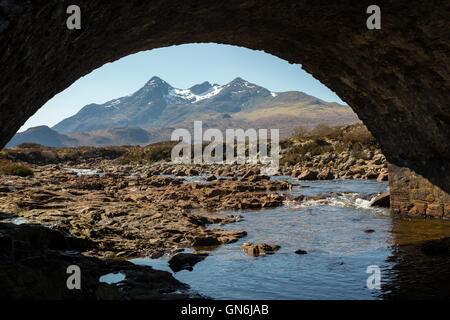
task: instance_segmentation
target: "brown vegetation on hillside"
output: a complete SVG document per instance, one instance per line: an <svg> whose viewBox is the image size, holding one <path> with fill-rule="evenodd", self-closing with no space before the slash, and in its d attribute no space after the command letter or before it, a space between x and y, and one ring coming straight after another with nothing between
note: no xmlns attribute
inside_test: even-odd
<svg viewBox="0 0 450 320"><path fill-rule="evenodd" d="M7 160L0 160L0 174L3 175L9 175L25 177L34 175L33 170L32 170L28 167L19 163L17 163Z"/></svg>
<svg viewBox="0 0 450 320"><path fill-rule="evenodd" d="M292 138L281 142L280 144L283 151L283 155L280 160L281 164L285 164L292 165L298 163L303 160L307 160L314 156L330 152L330 153L339 154L346 151L357 159L366 159L366 151L374 151L380 149L374 137L363 124L358 124L340 127L331 127L325 124L320 124L310 131L303 128L298 128L295 132Z"/></svg>
<svg viewBox="0 0 450 320"><path fill-rule="evenodd" d="M124 154L118 159L119 163L124 164L135 162L139 163L150 162L155 162L163 160L170 161L171 157L171 151L174 146L179 142L177 141L169 141L165 142L160 142L151 144L144 147L132 147Z"/></svg>
<svg viewBox="0 0 450 320"><path fill-rule="evenodd" d="M0 159L10 160L15 162L20 161L38 165L53 164L69 161L92 160L115 159L126 153L131 147L127 146L116 147L114 146L97 148L99 147L86 147L64 148L48 147L33 143L24 143L14 148L1 150L0 153Z"/></svg>

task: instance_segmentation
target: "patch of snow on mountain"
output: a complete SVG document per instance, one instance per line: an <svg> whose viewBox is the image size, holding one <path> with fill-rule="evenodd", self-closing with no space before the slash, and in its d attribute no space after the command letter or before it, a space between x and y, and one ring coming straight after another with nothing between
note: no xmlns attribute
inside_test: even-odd
<svg viewBox="0 0 450 320"><path fill-rule="evenodd" d="M216 85L206 91L202 93L197 95L191 92L191 90L187 89L179 89L175 88L171 89L167 95L165 95L165 98L171 101L176 100L187 100L192 103L195 103L202 100L211 98L212 97L218 94L223 88L222 86Z"/></svg>
<svg viewBox="0 0 450 320"><path fill-rule="evenodd" d="M105 108L109 108L114 106L120 103L120 100L119 99L112 102L112 103L106 106L105 107Z"/></svg>
<svg viewBox="0 0 450 320"><path fill-rule="evenodd" d="M198 95L196 95L196 101L194 102L197 102L201 100L208 99L216 95L222 91L223 87L219 85L215 85L208 90Z"/></svg>
<svg viewBox="0 0 450 320"><path fill-rule="evenodd" d="M169 91L169 95L176 98L180 98L185 100L189 100L190 101L194 99L195 101L195 94L194 94L188 89L178 89L174 88L174 89Z"/></svg>
<svg viewBox="0 0 450 320"><path fill-rule="evenodd" d="M270 92L270 94L273 96L271 97L275 97L279 95L278 94L274 92Z"/></svg>

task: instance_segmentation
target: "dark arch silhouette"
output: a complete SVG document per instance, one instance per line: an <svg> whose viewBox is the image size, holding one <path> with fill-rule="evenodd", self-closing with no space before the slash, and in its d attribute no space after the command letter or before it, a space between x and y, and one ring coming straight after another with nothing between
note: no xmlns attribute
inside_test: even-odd
<svg viewBox="0 0 450 320"><path fill-rule="evenodd" d="M450 3L446 0L427 1L423 0L376 1L381 10L381 30L368 30L366 26L367 8L373 2L357 0L338 1L320 0L311 1L287 0L264 2L253 0L202 1L136 0L118 1L78 0L82 15L81 30L67 30L66 25L68 1L30 1L12 0L0 2L0 64L1 68L0 89L0 147L4 146L25 121L47 101L82 76L106 63L136 52L172 45L201 42L211 42L236 45L267 52L293 63L302 64L303 68L334 91L351 106L377 139L389 162L413 169L446 191L450 192L450 108L449 104L450 72L450 43L449 22Z"/></svg>

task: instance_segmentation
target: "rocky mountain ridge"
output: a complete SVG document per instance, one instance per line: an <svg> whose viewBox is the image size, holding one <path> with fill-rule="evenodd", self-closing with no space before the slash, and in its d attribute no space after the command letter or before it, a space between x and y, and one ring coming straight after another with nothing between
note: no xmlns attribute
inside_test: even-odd
<svg viewBox="0 0 450 320"><path fill-rule="evenodd" d="M142 88L130 95L111 100L103 104L90 104L85 106L76 114L63 120L51 128L43 126L28 129L27 131L16 134L6 147L13 147L26 141L54 147L129 145L143 145L155 142L170 140L171 132L176 128L185 128L192 131L193 120L202 120L205 128L213 127L222 130L226 128L268 128L280 128L280 138L286 138L299 126L313 127L319 123L326 123L332 125L345 125L360 121L350 107L332 102L327 102L299 91L274 92L238 77L225 85L213 84L209 82L204 82L185 89L178 89L158 77L152 77Z"/></svg>

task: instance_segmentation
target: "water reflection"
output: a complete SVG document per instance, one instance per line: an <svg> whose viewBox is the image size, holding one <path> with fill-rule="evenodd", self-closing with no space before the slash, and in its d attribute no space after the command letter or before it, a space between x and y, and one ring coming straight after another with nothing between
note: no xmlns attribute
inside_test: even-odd
<svg viewBox="0 0 450 320"><path fill-rule="evenodd" d="M390 255L386 261L393 266L384 271L384 276L387 280L383 286L379 297L383 299L446 299L450 298L450 259L448 247L446 253L442 252L435 254L426 253L422 248L432 240L450 237L450 221L435 219L405 218L393 218L391 231L394 241Z"/></svg>

